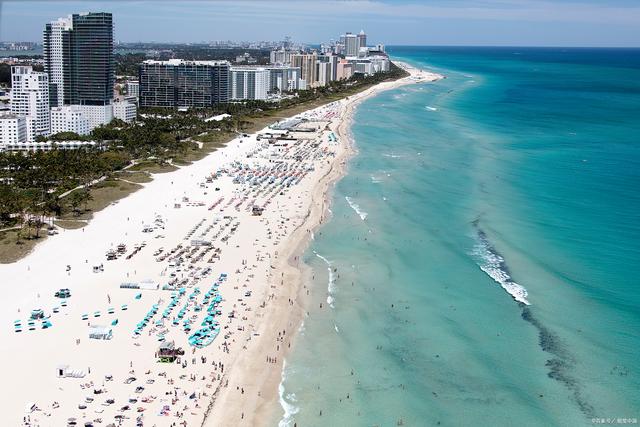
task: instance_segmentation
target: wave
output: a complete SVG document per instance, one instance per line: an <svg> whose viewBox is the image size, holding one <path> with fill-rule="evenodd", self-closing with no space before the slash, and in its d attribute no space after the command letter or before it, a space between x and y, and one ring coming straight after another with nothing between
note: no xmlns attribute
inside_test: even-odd
<svg viewBox="0 0 640 427"><path fill-rule="evenodd" d="M287 427L292 426L293 416L298 413L300 408L292 403L290 402L296 402L296 398L294 392L286 395L285 394L284 382L286 378L286 360L283 360L283 364L282 371L281 381L278 387L279 395L279 402L284 412L282 419L278 422L278 427Z"/></svg>
<svg viewBox="0 0 640 427"><path fill-rule="evenodd" d="M345 198L350 206L360 217L364 222L369 214L361 210L359 205L352 201L352 200L349 196L345 196Z"/></svg>
<svg viewBox="0 0 640 427"><path fill-rule="evenodd" d="M425 110L426 109L430 111L436 111L439 110L435 107L429 106L425 106Z"/></svg>
<svg viewBox="0 0 640 427"><path fill-rule="evenodd" d="M329 275L328 285L327 290L328 294L327 299L327 304L332 308L334 308L334 304L333 304L335 300L333 296L335 289L335 278L333 270L331 267L332 265L330 261L326 258L318 253L313 251L315 255L321 259L327 264L327 268Z"/></svg>
<svg viewBox="0 0 640 427"><path fill-rule="evenodd" d="M482 230L478 229L477 235L478 239L477 243L474 248L473 253L480 261L479 268L488 275L518 302L522 303L526 305L531 305L527 299L528 295L527 289L515 282L510 276L508 268L504 259L493 247L490 243L486 235Z"/></svg>

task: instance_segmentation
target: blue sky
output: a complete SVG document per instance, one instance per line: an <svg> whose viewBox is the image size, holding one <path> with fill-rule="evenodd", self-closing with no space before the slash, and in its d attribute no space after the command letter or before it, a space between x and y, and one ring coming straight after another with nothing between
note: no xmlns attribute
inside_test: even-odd
<svg viewBox="0 0 640 427"><path fill-rule="evenodd" d="M118 1L36 1L0 0L0 41L19 40L40 41L43 24L60 16L83 11L108 11L114 14L116 39L122 41L158 41L193 42L219 40L280 40L287 34L299 41L315 43L335 38L341 33L363 29L368 33L370 43L417 45L504 45L539 46L640 46L640 0L352 0L304 0Z"/></svg>

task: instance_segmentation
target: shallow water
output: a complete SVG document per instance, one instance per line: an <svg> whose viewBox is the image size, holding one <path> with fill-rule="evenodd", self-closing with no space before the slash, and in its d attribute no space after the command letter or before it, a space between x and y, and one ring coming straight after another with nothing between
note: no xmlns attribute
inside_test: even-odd
<svg viewBox="0 0 640 427"><path fill-rule="evenodd" d="M304 259L315 271L310 314L283 371L282 396L290 415L275 421L281 425L501 425L540 426L591 425L594 417L640 418L640 333L640 223L640 51L626 49L436 48L395 48L390 55L447 75L446 81L402 87L363 102L355 117L353 131L359 153L351 161L348 175L338 184L333 195L333 218L318 232Z"/></svg>

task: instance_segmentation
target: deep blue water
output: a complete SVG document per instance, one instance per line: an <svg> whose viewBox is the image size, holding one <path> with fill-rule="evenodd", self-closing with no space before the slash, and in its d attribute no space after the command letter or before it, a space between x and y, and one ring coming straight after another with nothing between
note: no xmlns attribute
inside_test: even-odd
<svg viewBox="0 0 640 427"><path fill-rule="evenodd" d="M351 160L349 174L338 184L333 195L333 216L317 236L305 258L315 271L310 313L284 371L283 395L289 414L280 424L304 426L337 425L451 425L542 426L591 425L593 418L640 418L640 49L458 48L390 47L390 56L446 75L445 81L401 87L364 102L357 111L353 132L359 154ZM511 294L528 304L518 303Z"/></svg>

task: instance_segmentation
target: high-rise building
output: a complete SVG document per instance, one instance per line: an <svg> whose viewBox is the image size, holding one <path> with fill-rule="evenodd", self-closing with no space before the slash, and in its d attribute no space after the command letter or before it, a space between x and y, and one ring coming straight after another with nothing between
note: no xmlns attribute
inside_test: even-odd
<svg viewBox="0 0 640 427"><path fill-rule="evenodd" d="M329 63L329 68L325 83L336 80L337 66L338 61L339 57L330 53L325 55L318 55L318 61L320 62ZM321 80L320 75L318 75L318 80Z"/></svg>
<svg viewBox="0 0 640 427"><path fill-rule="evenodd" d="M69 18L61 18L46 25L43 34L43 54L45 66L45 70L49 76L50 90L50 106L56 106L63 105L65 98L70 102L70 94L64 91L71 92L71 42L70 38L72 25L72 20L70 16Z"/></svg>
<svg viewBox="0 0 640 427"><path fill-rule="evenodd" d="M326 86L331 80L331 62L317 62L318 71L317 74L317 80L318 86Z"/></svg>
<svg viewBox="0 0 640 427"><path fill-rule="evenodd" d="M358 49L362 48L367 46L367 37L364 31L365 30L361 30L357 37L358 41Z"/></svg>
<svg viewBox="0 0 640 427"><path fill-rule="evenodd" d="M34 141L36 137L50 135L49 88L49 81L46 73L33 71L32 66L12 66L12 75L11 110L14 114L25 117L27 128L27 141Z"/></svg>
<svg viewBox="0 0 640 427"><path fill-rule="evenodd" d="M231 73L231 99L236 100L265 100L269 91L270 79L270 72L267 68L241 67L231 67L230 71Z"/></svg>
<svg viewBox="0 0 640 427"><path fill-rule="evenodd" d="M113 88L115 80L115 70L113 48L113 25L111 13L89 13L75 14L65 18L61 18L46 25L43 34L43 53L46 71L49 76L51 85L51 98L50 102L51 106L70 105L78 105L101 106L110 105L113 99Z"/></svg>
<svg viewBox="0 0 640 427"><path fill-rule="evenodd" d="M173 59L166 61L146 60L139 66L139 106L144 107L209 107L215 104L228 102L230 93L230 65L228 61L187 61L179 59Z"/></svg>
<svg viewBox="0 0 640 427"><path fill-rule="evenodd" d="M290 51L283 48L280 49L271 51L270 54L270 63L273 64L286 64L290 62L291 51Z"/></svg>
<svg viewBox="0 0 640 427"><path fill-rule="evenodd" d="M359 39L357 35L350 33L346 33L344 36L345 56L357 56L359 51Z"/></svg>
<svg viewBox="0 0 640 427"><path fill-rule="evenodd" d="M301 74L300 78L306 82L307 87L312 87L316 85L317 79L317 68L316 64L317 60L317 56L316 52L311 54L295 54L291 55L291 65L301 69Z"/></svg>
<svg viewBox="0 0 640 427"><path fill-rule="evenodd" d="M270 73L269 91L280 91L278 92L289 91L299 89L299 82L301 70L297 67L285 66L270 66L266 67Z"/></svg>

